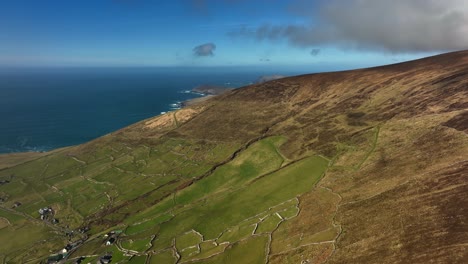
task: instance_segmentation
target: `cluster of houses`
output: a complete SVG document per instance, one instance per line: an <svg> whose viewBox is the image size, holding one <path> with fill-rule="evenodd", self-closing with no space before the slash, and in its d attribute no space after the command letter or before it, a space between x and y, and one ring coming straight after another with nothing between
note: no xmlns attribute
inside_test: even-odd
<svg viewBox="0 0 468 264"><path fill-rule="evenodd" d="M83 227L82 227L78 229L78 232L83 234L89 231L91 229L87 226Z"/></svg>
<svg viewBox="0 0 468 264"><path fill-rule="evenodd" d="M66 257L62 254L56 254L49 256L47 260L47 264L53 264L60 263L60 261L61 261Z"/></svg>
<svg viewBox="0 0 468 264"><path fill-rule="evenodd" d="M0 193L3 195L0 198L0 203L6 202L8 200L8 196L4 195L4 193ZM1 185L5 185L11 182L9 181L11 180L2 179L0 181L0 187ZM12 176L9 177L12 178Z"/></svg>
<svg viewBox="0 0 468 264"><path fill-rule="evenodd" d="M0 179L0 186L3 185L5 185L11 182L15 176L16 175L12 174L9 176L9 179Z"/></svg>
<svg viewBox="0 0 468 264"><path fill-rule="evenodd" d="M110 245L114 244L117 238L122 232L121 230L115 230L110 232L103 236L106 238L105 243L105 245L109 246Z"/></svg>
<svg viewBox="0 0 468 264"><path fill-rule="evenodd" d="M67 253L72 249L73 249L73 246L71 244L67 244L61 251L62 254L66 254Z"/></svg>
<svg viewBox="0 0 468 264"><path fill-rule="evenodd" d="M50 256L47 262L49 264L56 264L61 263L66 260L65 259L66 255L62 254L58 254ZM99 257L98 261L96 262L99 264L106 264L111 263L112 259L112 252L107 252L107 253ZM81 264L85 258L86 257L82 256L80 257L75 259L74 264Z"/></svg>
<svg viewBox="0 0 468 264"><path fill-rule="evenodd" d="M47 221L54 224L58 224L59 222L59 220L55 218L54 219L55 213L55 212L49 205L48 207L40 208L38 211L40 215L40 219L44 221Z"/></svg>
<svg viewBox="0 0 468 264"><path fill-rule="evenodd" d="M54 211L50 206L48 207L40 208L38 211L40 215L41 220L45 220L49 218L49 216L54 215Z"/></svg>
<svg viewBox="0 0 468 264"><path fill-rule="evenodd" d="M82 242L81 240L73 243L70 243L68 244L56 254L51 255L47 260L47 263L50 264L62 263L65 259L71 252L73 250L77 248ZM77 263L81 263L81 261L85 258L79 258Z"/></svg>
<svg viewBox="0 0 468 264"><path fill-rule="evenodd" d="M74 250L85 240L80 240L73 243L68 244L62 249L57 253L50 256L47 260L47 264L53 264L64 263L69 255L73 252L70 252ZM104 243L107 247L115 243L118 237L123 231L121 230L114 230L104 235L105 241L104 239ZM112 252L108 252L101 256L100 256L97 262L99 264L104 264L111 263L112 259ZM54 212L51 207L44 207L39 210L40 215L43 216L52 215L53 217ZM79 233L84 233L90 230L89 227L83 227L78 229ZM86 257L80 257L75 259L75 263L80 264ZM45 220L48 218L42 218L41 219Z"/></svg>
<svg viewBox="0 0 468 264"><path fill-rule="evenodd" d="M101 264L106 264L111 263L112 259L112 253L108 252L110 253L107 253L104 255L100 257L99 262Z"/></svg>
<svg viewBox="0 0 468 264"><path fill-rule="evenodd" d="M0 180L0 185L4 185L10 183L10 180Z"/></svg>
<svg viewBox="0 0 468 264"><path fill-rule="evenodd" d="M0 186L3 185L10 183L10 180L2 179L0 181ZM8 197L3 196L1 197L0 198L0 203L2 203L6 201L7 201ZM10 177L11 179L11 176Z"/></svg>

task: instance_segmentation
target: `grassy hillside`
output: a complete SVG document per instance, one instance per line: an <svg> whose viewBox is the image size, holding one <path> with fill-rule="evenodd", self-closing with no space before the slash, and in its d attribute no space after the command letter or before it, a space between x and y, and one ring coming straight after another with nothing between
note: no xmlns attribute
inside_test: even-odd
<svg viewBox="0 0 468 264"><path fill-rule="evenodd" d="M84 263L94 263L107 254L114 263L408 263L464 263L468 261L466 242L468 238L468 134L468 51L445 54L411 62L360 70L297 76L236 89L201 103L143 121L85 144L59 150L36 157L23 157L1 156L0 184L0 260L4 263L37 263L51 257L70 264L84 256ZM56 256L67 244L71 245L65 254ZM49 207L50 211L41 215L39 209Z"/></svg>

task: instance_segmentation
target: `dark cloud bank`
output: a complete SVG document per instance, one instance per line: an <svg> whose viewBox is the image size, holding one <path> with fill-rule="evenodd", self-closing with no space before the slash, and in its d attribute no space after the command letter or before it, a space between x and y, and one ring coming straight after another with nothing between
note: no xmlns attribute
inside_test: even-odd
<svg viewBox="0 0 468 264"><path fill-rule="evenodd" d="M256 28L244 27L229 34L236 36L251 37L261 40L280 40L285 39L295 46L307 48L323 45L330 45L340 48L348 48L385 51L397 53L441 51L468 49L468 1L462 0L328 0L318 7L310 5L311 1L296 0L291 7L294 13L314 22L302 25L295 24L283 25L266 25ZM314 56L318 55L319 51L315 49L310 53Z"/></svg>

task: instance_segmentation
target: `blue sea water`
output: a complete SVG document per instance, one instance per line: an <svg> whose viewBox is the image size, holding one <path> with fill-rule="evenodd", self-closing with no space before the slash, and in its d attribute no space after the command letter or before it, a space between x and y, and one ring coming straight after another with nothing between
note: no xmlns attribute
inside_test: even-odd
<svg viewBox="0 0 468 264"><path fill-rule="evenodd" d="M183 92L202 84L221 85L238 87L249 84L261 75L272 74L277 72L226 69L168 68L64 68L30 69L22 68L20 69L0 69L0 153L31 151L47 151L55 148L79 144L96 138L141 120L170 110L180 102L200 95Z"/></svg>

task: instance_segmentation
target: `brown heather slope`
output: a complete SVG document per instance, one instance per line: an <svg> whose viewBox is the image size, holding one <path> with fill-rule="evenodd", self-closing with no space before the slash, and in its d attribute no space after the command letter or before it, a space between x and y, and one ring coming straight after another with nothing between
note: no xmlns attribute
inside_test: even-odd
<svg viewBox="0 0 468 264"><path fill-rule="evenodd" d="M267 247L266 263L468 263L468 51L461 51L393 65L351 71L315 74L291 77L237 89L175 112L148 119L101 138L57 154L73 158L77 165L86 164L104 157L118 165L118 152L149 149L149 157L154 147L175 142L182 142L172 149L183 152L188 147L193 154L188 161L207 166L187 175L177 175L169 182L153 187L142 182L138 195L124 200L118 197L101 210L83 216L83 222L90 225L96 233L122 224L125 219L206 177L212 177L214 169L233 159L259 139L276 135L284 136L287 141L278 149L288 163L319 154L330 160L329 168L318 184L298 198L299 216L282 223L272 232ZM113 172L129 184L143 177L150 179L150 174L125 172ZM205 153L207 149L219 146L230 151L217 156ZM132 162L138 165L136 153ZM172 172L168 165L168 175Z"/></svg>
<svg viewBox="0 0 468 264"><path fill-rule="evenodd" d="M319 154L333 159L333 165L315 189L300 197L300 215L284 227L282 232L273 233L269 262L276 263L308 261L312 263L425 263L468 263L468 134L468 51L461 51L393 65L350 71L297 76L237 89L175 114L189 113L183 121L174 126L149 129L141 123L116 133L118 137L143 141L164 136L218 141L233 141L240 144L269 135L285 135L289 139L280 149L288 159L295 160L314 154ZM336 238L324 243L302 242L306 236L312 239L323 231L337 229ZM165 117L155 117L156 121Z"/></svg>
<svg viewBox="0 0 468 264"><path fill-rule="evenodd" d="M295 219L284 236L273 237L272 262L294 261L294 256L305 256L310 252L317 261L327 260L331 263L390 263L401 262L422 263L428 261L440 263L462 263L468 261L467 243L468 239L468 138L467 134L468 82L468 51L461 51L394 65L352 71L316 74L288 78L238 89L210 100L203 104L182 110L193 114L175 129L168 132L168 136L221 141L234 141L244 144L250 140L267 135L286 135L289 141L281 147L288 159L294 160L316 153L335 159L334 165L317 187L301 198L301 215ZM336 196L331 214L334 223L322 224L341 226L341 233L331 245L299 245L274 253L275 243L283 244L286 237L297 239L306 235L312 236L321 230L315 230L323 214L317 204L324 195L315 194L324 190ZM130 139L132 134L138 135L159 136L158 130L142 128L141 123L117 133Z"/></svg>

